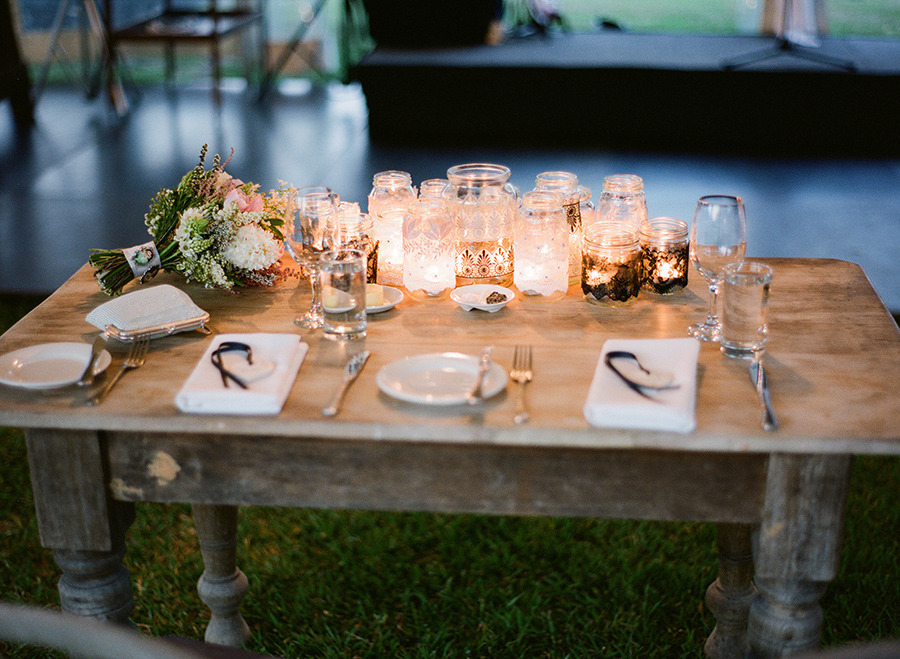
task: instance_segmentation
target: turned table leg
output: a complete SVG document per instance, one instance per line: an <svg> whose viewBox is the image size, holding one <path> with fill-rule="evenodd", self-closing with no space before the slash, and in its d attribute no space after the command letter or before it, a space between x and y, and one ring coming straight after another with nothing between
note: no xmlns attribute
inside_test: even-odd
<svg viewBox="0 0 900 659"><path fill-rule="evenodd" d="M236 566L237 530L238 508L233 506L194 504L192 508L205 569L198 582L198 593L202 601L211 609L211 619L205 635L206 642L240 648L250 635L250 629L240 614L239 607L248 589L248 579Z"/></svg>
<svg viewBox="0 0 900 659"><path fill-rule="evenodd" d="M747 626L751 603L758 593L753 583L752 539L752 526L744 524L720 523L717 527L717 541L719 557L719 567L718 578L707 589L705 601L716 620L716 626L704 646L704 655L710 659L738 659L746 656L748 651Z"/></svg>
<svg viewBox="0 0 900 659"><path fill-rule="evenodd" d="M748 630L751 658L777 657L818 647L824 615L818 602L837 571L849 477L850 456L770 455L763 517L754 545L755 581L760 595L752 602Z"/></svg>
<svg viewBox="0 0 900 659"><path fill-rule="evenodd" d="M92 431L68 431L52 429L27 429L26 440L36 512L42 545L53 550L55 560L63 572L58 584L62 610L84 616L125 623L133 606L133 599L130 576L122 563L125 550L125 532L134 519L134 504L111 499L106 485L107 475L104 466L102 443L97 433Z"/></svg>

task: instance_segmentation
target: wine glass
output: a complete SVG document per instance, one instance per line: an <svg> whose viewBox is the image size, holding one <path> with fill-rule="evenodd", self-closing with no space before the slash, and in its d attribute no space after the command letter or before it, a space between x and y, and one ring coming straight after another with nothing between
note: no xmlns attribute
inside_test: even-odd
<svg viewBox="0 0 900 659"><path fill-rule="evenodd" d="M324 321L318 277L318 263L322 254L331 247L333 240L331 234L334 230L334 218L339 201L337 196L329 188L322 186L301 187L297 192L297 214L285 231L285 245L292 258L309 276L312 292L310 307L305 314L299 315L295 318L295 324L306 329L316 329L322 327Z"/></svg>
<svg viewBox="0 0 900 659"><path fill-rule="evenodd" d="M688 333L701 340L717 342L721 338L721 327L717 315L717 294L723 280L725 266L743 261L746 249L746 226L745 213L742 199L735 196L711 195L701 197L697 203L690 234L690 257L692 265L708 283L710 294L708 313L706 321L689 326Z"/></svg>

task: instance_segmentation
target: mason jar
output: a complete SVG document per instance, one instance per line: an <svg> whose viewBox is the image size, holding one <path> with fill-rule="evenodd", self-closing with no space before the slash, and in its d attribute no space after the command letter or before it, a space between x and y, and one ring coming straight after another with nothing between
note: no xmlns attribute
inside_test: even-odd
<svg viewBox="0 0 900 659"><path fill-rule="evenodd" d="M684 289L688 284L689 244L689 233L687 224L679 219L667 217L655 217L647 220L641 231L642 277L642 290L664 295L675 293Z"/></svg>
<svg viewBox="0 0 900 659"><path fill-rule="evenodd" d="M570 234L563 196L548 190L533 190L522 195L515 232L514 247L515 258L514 279L515 286L525 295L542 297L547 300L556 300L565 296L569 283L569 238Z"/></svg>
<svg viewBox="0 0 900 659"><path fill-rule="evenodd" d="M581 245L583 225L581 213L581 192L576 174L564 171L547 171L537 175L535 185L536 189L552 191L562 196L569 230L568 244L569 256L568 274L570 285L579 282L581 269Z"/></svg>
<svg viewBox="0 0 900 659"><path fill-rule="evenodd" d="M421 300L441 299L455 287L455 224L443 199L425 197L418 199L412 203L403 221L403 283L413 298Z"/></svg>
<svg viewBox="0 0 900 659"><path fill-rule="evenodd" d="M444 190L445 190L449 183L448 179L436 178L421 181L419 188L419 198L442 198Z"/></svg>
<svg viewBox="0 0 900 659"><path fill-rule="evenodd" d="M630 304L636 300L641 287L641 256L639 233L622 224L604 223L596 223L585 230L583 241L582 275L581 284L585 300L593 304L604 306L624 306Z"/></svg>
<svg viewBox="0 0 900 659"><path fill-rule="evenodd" d="M639 233L642 225L648 218L647 204L641 177L630 174L617 174L605 177L603 186L595 210L596 222L620 224L630 227L634 232Z"/></svg>
<svg viewBox="0 0 900 659"><path fill-rule="evenodd" d="M343 249L360 250L366 254L366 279L369 284L377 281L378 243L374 235L374 219L369 215L361 212L359 204L350 202L340 202L336 219L337 225L333 233L335 244L334 249Z"/></svg>
<svg viewBox="0 0 900 659"><path fill-rule="evenodd" d="M514 259L513 239L517 205L517 189L509 181L511 172L506 166L484 163L471 163L451 167L447 172L449 183L444 193L456 226L456 254L455 265L457 286L473 284L493 284L507 286L513 284Z"/></svg>
<svg viewBox="0 0 900 659"><path fill-rule="evenodd" d="M386 211L391 210L408 208L410 202L416 198L416 191L412 184L412 179L410 173L394 170L389 170L377 173L373 177L373 186L368 196L368 214L374 218L377 218Z"/></svg>

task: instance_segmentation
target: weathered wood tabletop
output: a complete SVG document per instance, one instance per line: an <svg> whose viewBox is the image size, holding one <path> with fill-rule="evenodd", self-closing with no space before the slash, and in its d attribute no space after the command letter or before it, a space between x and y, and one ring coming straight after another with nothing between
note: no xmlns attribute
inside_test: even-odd
<svg viewBox="0 0 900 659"><path fill-rule="evenodd" d="M123 551L130 501L179 501L193 503L208 575L219 577L216 593L201 579L201 593L214 615L206 638L237 645L247 632L236 608L247 587L231 553L210 547L233 544L237 505L280 505L552 515L575 515L707 520L719 522L720 575L706 598L719 624L706 649L710 657L740 653L749 643L758 656L773 656L815 646L822 626L817 602L836 570L850 460L853 454L900 454L900 333L859 266L834 260L766 259L775 269L770 301L767 365L779 430L764 432L746 363L721 356L716 345L702 344L698 366L697 429L689 434L592 428L581 411L605 339L684 337L687 325L704 317L708 292L696 274L687 290L665 298L643 293L634 305L613 309L586 304L575 286L563 300L547 304L520 296L496 314L463 311L450 301L416 302L408 297L394 310L370 316L365 347L373 354L335 419L320 413L338 385L345 359L364 342L335 343L304 332L310 348L282 412L276 416L210 416L179 413L173 398L209 344L210 337L190 332L154 340L145 366L127 374L100 407L84 406L85 393L68 389L47 393L0 388L0 424L25 427L42 544L52 549L69 582L82 583L77 599L60 586L64 609L120 619L130 611L130 584L119 563L118 588L109 589L110 571L97 557ZM375 379L380 367L407 356L448 351L476 354L483 345L494 345L494 359L508 370L515 344L533 345L535 377L528 390L532 418L526 426L513 424L513 387L477 407L436 408L397 401L380 392ZM174 283L210 314L214 332L298 332L291 320L309 301L307 286L295 280L271 289L249 289L236 294L208 290L162 274L153 283ZM91 341L96 331L84 318L106 298L85 268L0 339L0 354L34 344L56 341ZM759 595L749 586L750 536L758 539L753 565ZM126 348L112 344L115 368Z"/></svg>

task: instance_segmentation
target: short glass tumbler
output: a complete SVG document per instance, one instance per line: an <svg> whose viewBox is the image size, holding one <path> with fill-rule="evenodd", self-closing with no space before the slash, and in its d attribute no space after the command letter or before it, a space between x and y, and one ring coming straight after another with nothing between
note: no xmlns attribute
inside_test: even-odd
<svg viewBox="0 0 900 659"><path fill-rule="evenodd" d="M569 245L570 227L566 215L564 197L554 192L535 190L524 194L519 208L514 240L514 284L525 295L542 296L546 299L559 299L564 296L569 284Z"/></svg>
<svg viewBox="0 0 900 659"><path fill-rule="evenodd" d="M455 223L444 200L433 198L420 198L412 203L403 222L403 284L415 299L440 299L451 291L456 284L455 264L456 242Z"/></svg>
<svg viewBox="0 0 900 659"><path fill-rule="evenodd" d="M722 332L720 350L729 357L748 359L756 358L764 351L768 334L767 311L769 292L773 274L772 268L759 262L746 261L730 265L724 269Z"/></svg>
<svg viewBox="0 0 900 659"><path fill-rule="evenodd" d="M324 253L320 261L318 273L322 294L322 305L324 316L323 335L328 339L334 340L362 338L366 336L367 319L366 314L366 254L360 250L335 250Z"/></svg>

